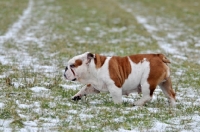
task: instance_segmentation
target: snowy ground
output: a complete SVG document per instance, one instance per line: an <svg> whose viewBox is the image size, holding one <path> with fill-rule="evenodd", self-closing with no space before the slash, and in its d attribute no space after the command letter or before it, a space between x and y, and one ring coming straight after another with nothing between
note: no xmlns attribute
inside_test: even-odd
<svg viewBox="0 0 200 132"><path fill-rule="evenodd" d="M122 132L147 131L191 131L198 132L200 129L200 89L199 78L200 34L195 32L200 26L200 24L193 22L193 18L199 20L199 14L191 18L192 24L186 22L172 14L166 14L166 10L162 9L160 14L155 11L153 4L148 6L140 1L109 1L107 5L103 2L80 1L74 2L70 2L50 0L29 0L26 7L20 15L20 17L9 26L7 30L0 38L0 87L0 131L29 131L33 132L38 131L99 131L118 131ZM62 76L67 59L76 54L89 50L107 55L127 55L131 53L154 53L163 52L171 59L172 77L177 95L177 107L173 109L168 108L167 101L159 88L155 92L152 102L143 107L133 107L129 104L140 97L134 93L130 96L123 97L125 104L118 106L114 105L109 95L103 94L88 97L78 102L71 101L71 96L77 92L82 85L78 83L73 83L65 81ZM200 4L196 2L195 6ZM162 8L168 8L166 5Z"/></svg>

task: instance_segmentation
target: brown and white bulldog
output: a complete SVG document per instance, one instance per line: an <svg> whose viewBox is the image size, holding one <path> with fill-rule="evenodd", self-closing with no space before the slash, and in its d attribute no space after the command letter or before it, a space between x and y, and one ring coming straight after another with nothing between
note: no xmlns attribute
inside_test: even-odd
<svg viewBox="0 0 200 132"><path fill-rule="evenodd" d="M83 96L90 94L94 94L102 92L109 92L113 99L114 103L122 103L122 95L128 95L129 93L136 92L143 94L142 98L133 103L135 106L141 106L152 99L153 93L158 84L168 99L171 106L175 106L175 93L173 89L172 90L172 85L170 77L170 69L167 64L171 62L162 54L139 54L122 57L117 56L107 57L102 55L86 52L86 53L76 56L69 60L67 66L65 70L64 75L67 80L76 81L86 85L77 93L71 98L74 100L79 100Z"/></svg>

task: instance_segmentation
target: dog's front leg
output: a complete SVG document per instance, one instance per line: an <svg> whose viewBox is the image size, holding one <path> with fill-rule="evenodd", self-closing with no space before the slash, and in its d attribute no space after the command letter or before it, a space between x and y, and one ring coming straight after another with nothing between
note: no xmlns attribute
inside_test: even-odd
<svg viewBox="0 0 200 132"><path fill-rule="evenodd" d="M115 86L110 86L108 89L110 93L110 95L111 95L113 100L115 104L121 104L122 102L122 88L119 88Z"/></svg>
<svg viewBox="0 0 200 132"><path fill-rule="evenodd" d="M87 95L88 94L96 94L101 92L97 90L89 84L85 86L81 89L81 90L72 97L72 100L80 100L82 97Z"/></svg>

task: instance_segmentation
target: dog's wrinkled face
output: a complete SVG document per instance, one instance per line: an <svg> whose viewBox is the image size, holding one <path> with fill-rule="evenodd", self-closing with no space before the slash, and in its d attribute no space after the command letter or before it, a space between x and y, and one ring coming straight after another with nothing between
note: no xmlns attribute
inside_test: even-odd
<svg viewBox="0 0 200 132"><path fill-rule="evenodd" d="M90 63L92 58L94 58L94 55L92 53L86 52L86 53L76 56L69 60L67 65L65 69L64 76L67 80L74 81L78 80L78 81L86 76L89 63Z"/></svg>

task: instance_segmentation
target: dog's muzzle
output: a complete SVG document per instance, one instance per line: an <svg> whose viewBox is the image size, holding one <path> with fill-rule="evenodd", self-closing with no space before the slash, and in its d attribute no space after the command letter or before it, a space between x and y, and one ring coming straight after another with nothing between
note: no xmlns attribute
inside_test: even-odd
<svg viewBox="0 0 200 132"><path fill-rule="evenodd" d="M67 80L68 79L66 75L67 74L65 74L68 69L68 67L65 68L64 76ZM70 81L76 81L78 79L75 78Z"/></svg>
<svg viewBox="0 0 200 132"><path fill-rule="evenodd" d="M66 67L64 72L64 76L67 80L67 78L66 74L65 74L68 69L68 67Z"/></svg>

